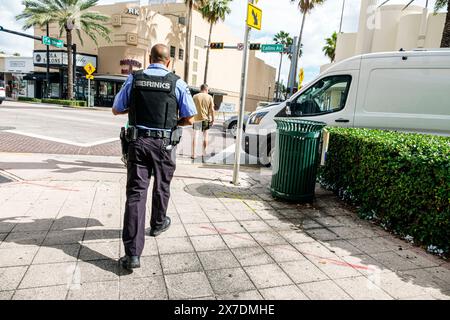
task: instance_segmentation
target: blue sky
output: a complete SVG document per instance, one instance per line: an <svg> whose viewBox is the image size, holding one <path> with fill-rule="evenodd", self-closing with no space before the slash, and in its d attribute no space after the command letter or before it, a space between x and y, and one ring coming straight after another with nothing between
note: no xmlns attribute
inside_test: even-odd
<svg viewBox="0 0 450 320"><path fill-rule="evenodd" d="M325 4L317 8L307 17L304 34L304 55L298 64L305 69L305 82L309 82L318 75L320 66L329 62L328 58L323 55L322 48L324 44L324 39L330 36L334 31L338 31L343 0L327 0ZM259 31L252 31L251 37L252 41L260 43L272 43L273 36L281 30L288 32L293 36L298 35L300 30L301 16L296 4L288 0L259 0L258 5L263 11L263 29ZM32 56L33 40L21 38L0 32L0 50L10 54L17 52L25 56ZM229 26L237 38L243 38L247 0L234 0L231 5L232 12L226 19L225 23ZM15 16L20 13L23 8L20 0L0 0L0 10L2 17L0 24L9 29L21 30L21 23L15 20ZM346 0L346 6L344 15L343 32L356 32L360 7L360 0ZM278 68L279 62L279 54L266 54L258 53L258 56L274 67ZM284 59L285 62L282 69L282 78L286 82L289 68L288 59ZM128 1L100 0L99 4L108 4ZM392 0L392 4L406 4L408 0ZM425 5L425 0L416 0L416 4ZM148 4L147 0L142 0L140 4ZM434 0L430 0L430 6L434 6ZM30 29L28 33L33 33Z"/></svg>

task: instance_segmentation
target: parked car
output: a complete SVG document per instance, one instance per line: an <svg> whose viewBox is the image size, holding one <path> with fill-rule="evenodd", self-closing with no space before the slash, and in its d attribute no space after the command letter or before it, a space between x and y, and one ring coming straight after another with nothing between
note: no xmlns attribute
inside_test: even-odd
<svg viewBox="0 0 450 320"><path fill-rule="evenodd" d="M6 98L5 88L5 84L4 81L0 80L0 103L1 105Z"/></svg>
<svg viewBox="0 0 450 320"><path fill-rule="evenodd" d="M233 116L226 120L223 124L223 131L225 132L229 132L232 136L236 138L237 136L238 120L238 116ZM260 110L271 106L278 105L278 103L270 103L267 105L262 106L256 110ZM245 133L246 127L246 125L249 119L249 115L244 115L244 126L243 128Z"/></svg>
<svg viewBox="0 0 450 320"><path fill-rule="evenodd" d="M433 50L421 50L367 54L350 58L331 67L285 102L253 113L249 118L242 142L245 152L258 157L262 164L269 164L274 153L276 129L275 117L297 117L324 122L331 126L373 128L450 136L450 49L435 49Z"/></svg>

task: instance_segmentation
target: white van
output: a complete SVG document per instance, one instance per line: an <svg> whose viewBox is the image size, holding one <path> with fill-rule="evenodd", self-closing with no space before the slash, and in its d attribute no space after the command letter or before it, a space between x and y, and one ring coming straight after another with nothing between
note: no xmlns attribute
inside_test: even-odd
<svg viewBox="0 0 450 320"><path fill-rule="evenodd" d="M258 157L262 164L269 164L271 159L275 143L276 125L273 119L277 117L300 117L306 120L322 121L331 126L373 128L442 135L450 135L450 49L434 49L432 50L422 50L367 54L350 58L331 67L287 101L280 104L251 114L246 127L246 131L242 142L246 153Z"/></svg>

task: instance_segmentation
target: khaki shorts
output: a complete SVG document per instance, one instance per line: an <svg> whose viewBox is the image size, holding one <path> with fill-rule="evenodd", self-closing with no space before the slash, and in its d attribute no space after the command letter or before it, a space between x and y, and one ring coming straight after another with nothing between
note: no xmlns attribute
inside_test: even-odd
<svg viewBox="0 0 450 320"><path fill-rule="evenodd" d="M210 129L210 122L206 120L205 121L201 121L197 122L194 123L193 128L195 130L204 132Z"/></svg>

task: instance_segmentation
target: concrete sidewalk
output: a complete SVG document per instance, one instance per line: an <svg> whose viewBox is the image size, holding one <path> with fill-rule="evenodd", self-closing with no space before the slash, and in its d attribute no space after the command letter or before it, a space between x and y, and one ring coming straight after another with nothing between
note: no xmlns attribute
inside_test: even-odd
<svg viewBox="0 0 450 320"><path fill-rule="evenodd" d="M148 237L142 262L143 266L132 274L125 274L118 268L117 260L123 253L121 238L122 213L124 209L126 172L118 157L105 157L0 153L0 299L450 299L450 269L448 263L388 234L378 227L359 219L331 194L319 189L315 206L289 204L273 200L268 191L269 169L244 168L242 186L234 187L230 184L232 167L192 165L185 159L179 159L169 211L174 224L169 231L156 239Z"/></svg>

